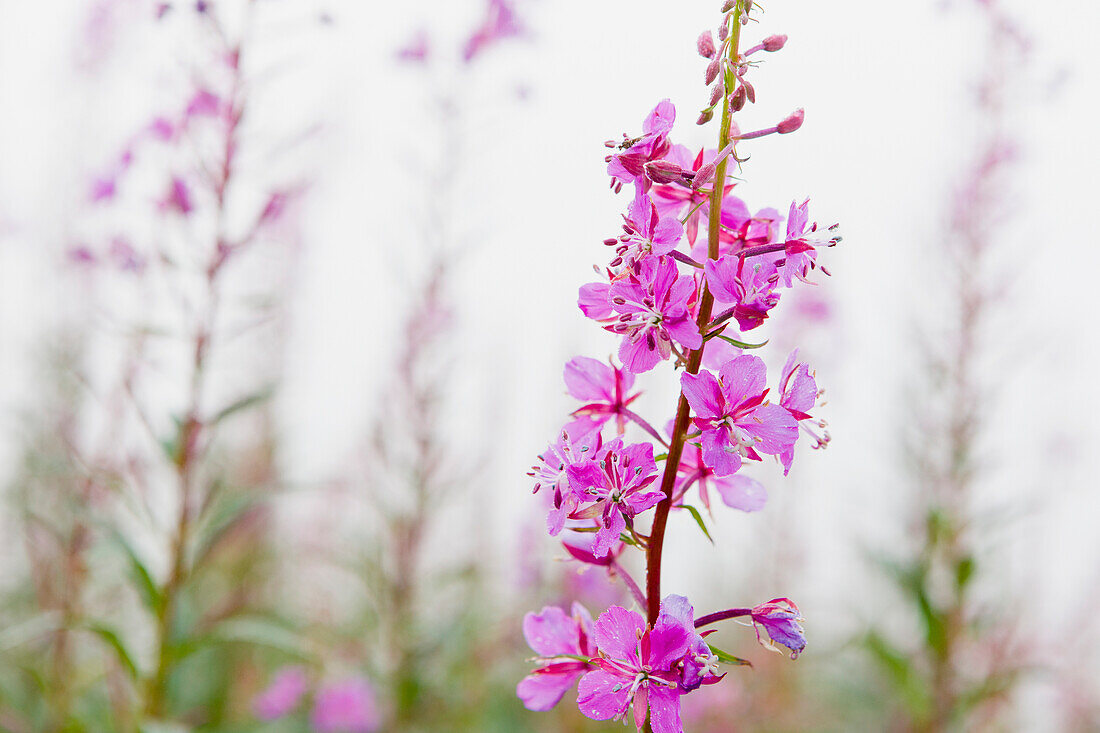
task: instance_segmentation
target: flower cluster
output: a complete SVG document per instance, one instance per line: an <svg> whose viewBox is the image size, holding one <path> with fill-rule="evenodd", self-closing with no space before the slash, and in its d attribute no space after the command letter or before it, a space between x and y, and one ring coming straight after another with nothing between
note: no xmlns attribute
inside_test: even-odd
<svg viewBox="0 0 1100 733"><path fill-rule="evenodd" d="M660 593L660 556L669 511L688 510L703 530L707 528L694 497L710 514L712 488L726 505L748 512L764 508L767 490L742 469L771 455L788 473L800 435L811 435L814 447L825 446L824 423L813 415L821 398L813 371L792 352L772 392L764 359L741 351L758 347L742 335L763 325L788 289L810 284L816 272L829 274L818 262L820 251L839 242L835 226L821 227L810 221L808 200L791 202L785 217L772 207L752 211L734 192L726 170L741 163L736 150L741 141L798 130L804 118L801 109L769 128L741 134L731 118L756 96L748 76L751 54L780 50L787 38L774 35L741 53L738 43L752 3L726 0L717 43L708 31L699 38L698 50L708 61L709 106L700 114L699 125L720 114L719 146L695 151L671 140L677 109L663 99L643 121L641 134L605 143L612 150L605 160L613 191L634 185L620 234L603 239L612 252L599 280L580 287L578 306L585 315L619 338L618 363L577 356L566 364L564 377L569 394L582 403L531 471L536 490L547 496L547 527L575 560L604 568L625 582L641 612L613 605L595 619L576 603L571 614L553 606L526 617L523 629L539 665L518 685L517 694L530 710L549 710L577 683L577 706L592 720L629 720L656 733L681 732L680 697L723 678L718 665L743 661L707 644L705 626L726 619L747 618L766 648L786 647L794 659L806 645L796 604L782 597L752 608L733 608L696 618L687 598ZM663 432L635 412L636 378L666 362L681 371L678 410ZM645 553L647 579L642 590L619 560L630 547Z"/></svg>

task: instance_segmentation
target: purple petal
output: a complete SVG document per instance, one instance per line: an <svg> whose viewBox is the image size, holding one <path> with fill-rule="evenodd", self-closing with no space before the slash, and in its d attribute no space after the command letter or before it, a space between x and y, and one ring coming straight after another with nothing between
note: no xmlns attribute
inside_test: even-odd
<svg viewBox="0 0 1100 733"><path fill-rule="evenodd" d="M526 613L523 622L523 634L530 648L541 656L550 657L561 654L579 654L579 638L577 622L562 609L555 606L543 607L540 614Z"/></svg>
<svg viewBox="0 0 1100 733"><path fill-rule="evenodd" d="M701 437L703 459L706 466L710 468L717 476L726 476L734 474L740 468L742 461L740 454L734 450L730 437L728 428L724 427L715 430L704 431Z"/></svg>
<svg viewBox="0 0 1100 733"><path fill-rule="evenodd" d="M636 375L649 371L663 359L658 348L650 349L647 342L644 338L633 341L630 336L624 336L618 355L620 360L628 371Z"/></svg>
<svg viewBox="0 0 1100 733"><path fill-rule="evenodd" d="M578 306L586 317L596 320L605 320L613 317L613 309L611 308L609 295L610 283L596 282L583 285L579 290Z"/></svg>
<svg viewBox="0 0 1100 733"><path fill-rule="evenodd" d="M794 445L798 437L798 422L786 408L773 404L766 404L753 409L747 418L738 420L737 424L759 441L752 447L761 452L771 454L778 454Z"/></svg>

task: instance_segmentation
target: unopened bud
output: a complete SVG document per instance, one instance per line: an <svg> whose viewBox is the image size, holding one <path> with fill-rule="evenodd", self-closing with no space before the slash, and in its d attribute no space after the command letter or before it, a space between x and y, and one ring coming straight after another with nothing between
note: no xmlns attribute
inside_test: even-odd
<svg viewBox="0 0 1100 733"><path fill-rule="evenodd" d="M778 133L785 134L793 132L797 130L802 126L804 119L804 109L799 108L782 121L778 123L777 128Z"/></svg>
<svg viewBox="0 0 1100 733"><path fill-rule="evenodd" d="M716 47L712 36L709 31L705 31L697 38L697 49L699 54L703 57L713 59L716 53Z"/></svg>
<svg viewBox="0 0 1100 733"><path fill-rule="evenodd" d="M727 13L733 10L738 4L738 0L725 0L727 1L723 4L721 12Z"/></svg>
<svg viewBox="0 0 1100 733"><path fill-rule="evenodd" d="M692 186L696 190L708 184L716 173L716 165L713 161L702 166L695 174Z"/></svg>
<svg viewBox="0 0 1100 733"><path fill-rule="evenodd" d="M708 108L702 111L696 123L698 125L703 125L709 122L713 117L713 109Z"/></svg>
<svg viewBox="0 0 1100 733"><path fill-rule="evenodd" d="M766 52L775 52L781 50L784 46L787 40L787 36L781 34L779 35L773 35L763 39L761 44Z"/></svg>
<svg viewBox="0 0 1100 733"><path fill-rule="evenodd" d="M718 37L720 41L725 41L728 35L728 25L724 22L718 29Z"/></svg>
<svg viewBox="0 0 1100 733"><path fill-rule="evenodd" d="M743 77L741 80L741 87L744 89L749 103L755 104L756 100L755 95L755 91L753 85L747 81Z"/></svg>
<svg viewBox="0 0 1100 733"><path fill-rule="evenodd" d="M738 85L738 86L731 98L730 103L731 111L738 112L743 109L746 103L746 93L743 85Z"/></svg>
<svg viewBox="0 0 1100 733"><path fill-rule="evenodd" d="M714 59L707 66L705 74L705 84L710 85L717 77L719 73L721 65L719 59Z"/></svg>
<svg viewBox="0 0 1100 733"><path fill-rule="evenodd" d="M724 92L724 85L721 83L717 83L711 90L709 105L712 107L717 104Z"/></svg>
<svg viewBox="0 0 1100 733"><path fill-rule="evenodd" d="M647 162L644 166L644 170L647 177L655 183L662 184L666 184L680 179L684 171L675 163L667 160L655 160Z"/></svg>

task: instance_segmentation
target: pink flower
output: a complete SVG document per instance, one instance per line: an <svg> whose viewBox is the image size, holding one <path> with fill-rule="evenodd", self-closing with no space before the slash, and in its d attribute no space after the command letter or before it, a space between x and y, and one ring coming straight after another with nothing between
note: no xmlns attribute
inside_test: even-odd
<svg viewBox="0 0 1100 733"><path fill-rule="evenodd" d="M739 469L744 457L760 461L759 453L778 455L794 444L798 435L797 421L786 408L766 402L766 367L758 356L742 355L725 364L720 370L718 378L706 370L696 375L684 373L681 377L683 392L695 415L694 423L701 431L702 456L706 464L719 476L729 476Z"/></svg>
<svg viewBox="0 0 1100 733"><path fill-rule="evenodd" d="M169 185L168 191L161 203L161 207L166 210L178 213L186 217L195 209L189 187L183 179L177 176L173 176Z"/></svg>
<svg viewBox="0 0 1100 733"><path fill-rule="evenodd" d="M780 387L781 394L780 405L788 410L799 423L800 427L813 437L817 442L816 447L824 447L828 442L828 432L819 437L808 424L813 418L808 412L813 409L817 401L819 393L815 379L808 365L797 361L797 349L790 354L784 367ZM784 468L785 475L789 472L793 459L793 444L778 455ZM818 424L824 426L823 422Z"/></svg>
<svg viewBox="0 0 1100 733"><path fill-rule="evenodd" d="M624 720L633 706L633 721L640 731L648 714L653 733L683 733L680 718L680 695L698 686L713 670L709 649L701 656L700 645L707 647L694 629L691 620L691 607L683 597L668 595L661 604L661 613L653 629L647 629L645 620L641 615L618 606L611 606L594 624L592 636L600 655L594 662L598 668L584 675L578 686L578 707L587 717L597 720Z"/></svg>
<svg viewBox="0 0 1100 733"><path fill-rule="evenodd" d="M701 223L705 223L709 216L709 193L686 185L662 184L653 186L652 194L655 205L662 216L674 216L678 219L687 216L684 226L689 244L695 244ZM696 173L705 165L713 161L717 153L715 149L702 149L693 157L688 148L682 145L673 145L663 160L672 161L684 171ZM723 208L729 205L743 204L737 199L727 194L735 187L731 184L726 187ZM705 250L701 255L705 257Z"/></svg>
<svg viewBox="0 0 1100 733"><path fill-rule="evenodd" d="M306 673L302 667L291 666L280 669L269 686L252 701L252 708L255 716L262 721L271 721L282 717L292 712L299 704L306 691L308 683Z"/></svg>
<svg viewBox="0 0 1100 733"><path fill-rule="evenodd" d="M642 187L637 186L636 195L624 217L625 222L623 228L626 234L622 236L616 250L618 257L611 264L616 267L622 261L629 267L633 267L635 263L651 255L664 255L674 250L682 238L684 231L683 225L674 215L660 216L656 207Z"/></svg>
<svg viewBox="0 0 1100 733"><path fill-rule="evenodd" d="M612 306L620 315L617 322L604 328L624 336L618 355L627 369L636 374L650 370L660 361L670 357L673 339L687 349L698 349L702 344L702 338L690 312L696 293L696 285L692 277L679 277L675 261L665 257L650 257L639 263L636 271L610 285L609 294Z"/></svg>
<svg viewBox="0 0 1100 733"><path fill-rule="evenodd" d="M311 717L311 723L315 733L370 733L378 729L381 723L374 696L373 690L365 678L351 678L330 684L318 691Z"/></svg>
<svg viewBox="0 0 1100 733"><path fill-rule="evenodd" d="M538 462L528 474L536 478L534 493L545 487L552 488L552 505L547 518L547 528L550 535L555 536L561 532L568 517L579 506L579 501L570 487L566 469L576 463L583 460L590 453L594 454L600 445L598 426L592 425L589 429L572 432L568 429L563 430L557 442L551 445L543 454L538 456ZM575 429L581 426L575 423Z"/></svg>
<svg viewBox="0 0 1100 733"><path fill-rule="evenodd" d="M634 383L635 375L628 371L587 357L576 357L565 364L564 379L570 396L588 403L571 413L576 417L586 417L600 427L613 417L617 419L619 435L625 431L624 411L641 393L628 394Z"/></svg>
<svg viewBox="0 0 1100 733"><path fill-rule="evenodd" d="M521 35L523 28L519 22L514 10L508 0L489 0L486 18L468 39L463 50L463 58L467 63L472 60L495 41L509 37Z"/></svg>
<svg viewBox="0 0 1100 733"><path fill-rule="evenodd" d="M517 684L516 692L526 708L533 711L546 711L552 709L582 674L590 668L587 661L571 658L596 656L596 647L589 641L593 622L587 610L578 603L573 603L571 617L558 607L544 607L540 614L529 613L524 617L523 632L527 643L538 655L539 666Z"/></svg>
<svg viewBox="0 0 1100 733"><path fill-rule="evenodd" d="M806 646L804 631L801 625L802 618L796 605L787 598L778 598L752 608L751 617L759 641L766 648L775 651L781 651L775 646L776 642L790 649L792 659L796 659Z"/></svg>
<svg viewBox="0 0 1100 733"><path fill-rule="evenodd" d="M761 483L747 476L736 474L725 476L718 476L705 464L701 447L691 444L687 444L681 457L674 493L679 504L692 485L697 485L701 501L706 508L710 508L709 490L713 486L721 499L727 506L746 512L760 511L765 506L767 499L767 490Z"/></svg>
<svg viewBox="0 0 1100 733"><path fill-rule="evenodd" d="M615 439L604 446L591 458L583 458L566 468L570 488L579 504L588 505L574 511L569 517L575 519L597 519L599 527L593 546L593 555L598 558L606 555L627 526L627 519L632 520L638 514L651 508L664 499L664 495L657 487L650 487L657 475L652 444L642 443L624 447L621 439Z"/></svg>
<svg viewBox="0 0 1100 733"><path fill-rule="evenodd" d="M631 183L640 182L644 187L648 187L649 181L645 174L644 165L650 161L662 159L669 149L668 133L672 130L675 119L675 108L669 99L660 102L646 118L643 124L643 135L637 138L627 138L617 146L618 151L608 156L608 174L616 183Z"/></svg>
<svg viewBox="0 0 1100 733"><path fill-rule="evenodd" d="M776 266L762 257L747 258L736 255L727 255L715 260L707 260L703 266L708 286L715 299L723 304L729 304L741 330L746 331L756 328L768 317L768 312L778 304L781 296L774 291L779 275Z"/></svg>
<svg viewBox="0 0 1100 733"><path fill-rule="evenodd" d="M785 245L785 256L780 269L783 281L785 287L791 287L795 279L805 282L810 270L815 267L816 248L832 246L841 240L838 236L831 233L836 229L835 225L827 230L829 234L825 236L819 232L816 223L808 224L808 199L801 204L792 203L788 217Z"/></svg>

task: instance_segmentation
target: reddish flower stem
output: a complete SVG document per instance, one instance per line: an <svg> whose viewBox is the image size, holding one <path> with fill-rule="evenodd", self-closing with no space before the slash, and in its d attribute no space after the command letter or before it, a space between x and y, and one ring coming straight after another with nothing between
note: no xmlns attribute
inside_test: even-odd
<svg viewBox="0 0 1100 733"><path fill-rule="evenodd" d="M675 481L689 426L689 405L681 391L672 436L660 487L666 498L657 505L647 553L646 588L648 624L655 625L660 610L661 590L661 564L664 538L668 516L672 502ZM720 216L728 161L728 156L717 165L709 209L708 236L708 259L717 259L719 255ZM722 114L717 148L722 151L730 142L731 116L729 99L732 89L726 88L722 102ZM732 14L732 26L730 30L728 55L732 63L737 63L742 11L742 3L738 2ZM697 321L701 333L705 331L710 320L713 298L704 280ZM687 359L686 372L697 375L701 365L705 344L698 349L691 351Z"/></svg>
<svg viewBox="0 0 1100 733"><path fill-rule="evenodd" d="M747 608L735 608L709 614L701 617L694 622L695 628L700 628L707 625L728 619L742 617L751 615L753 609Z"/></svg>

